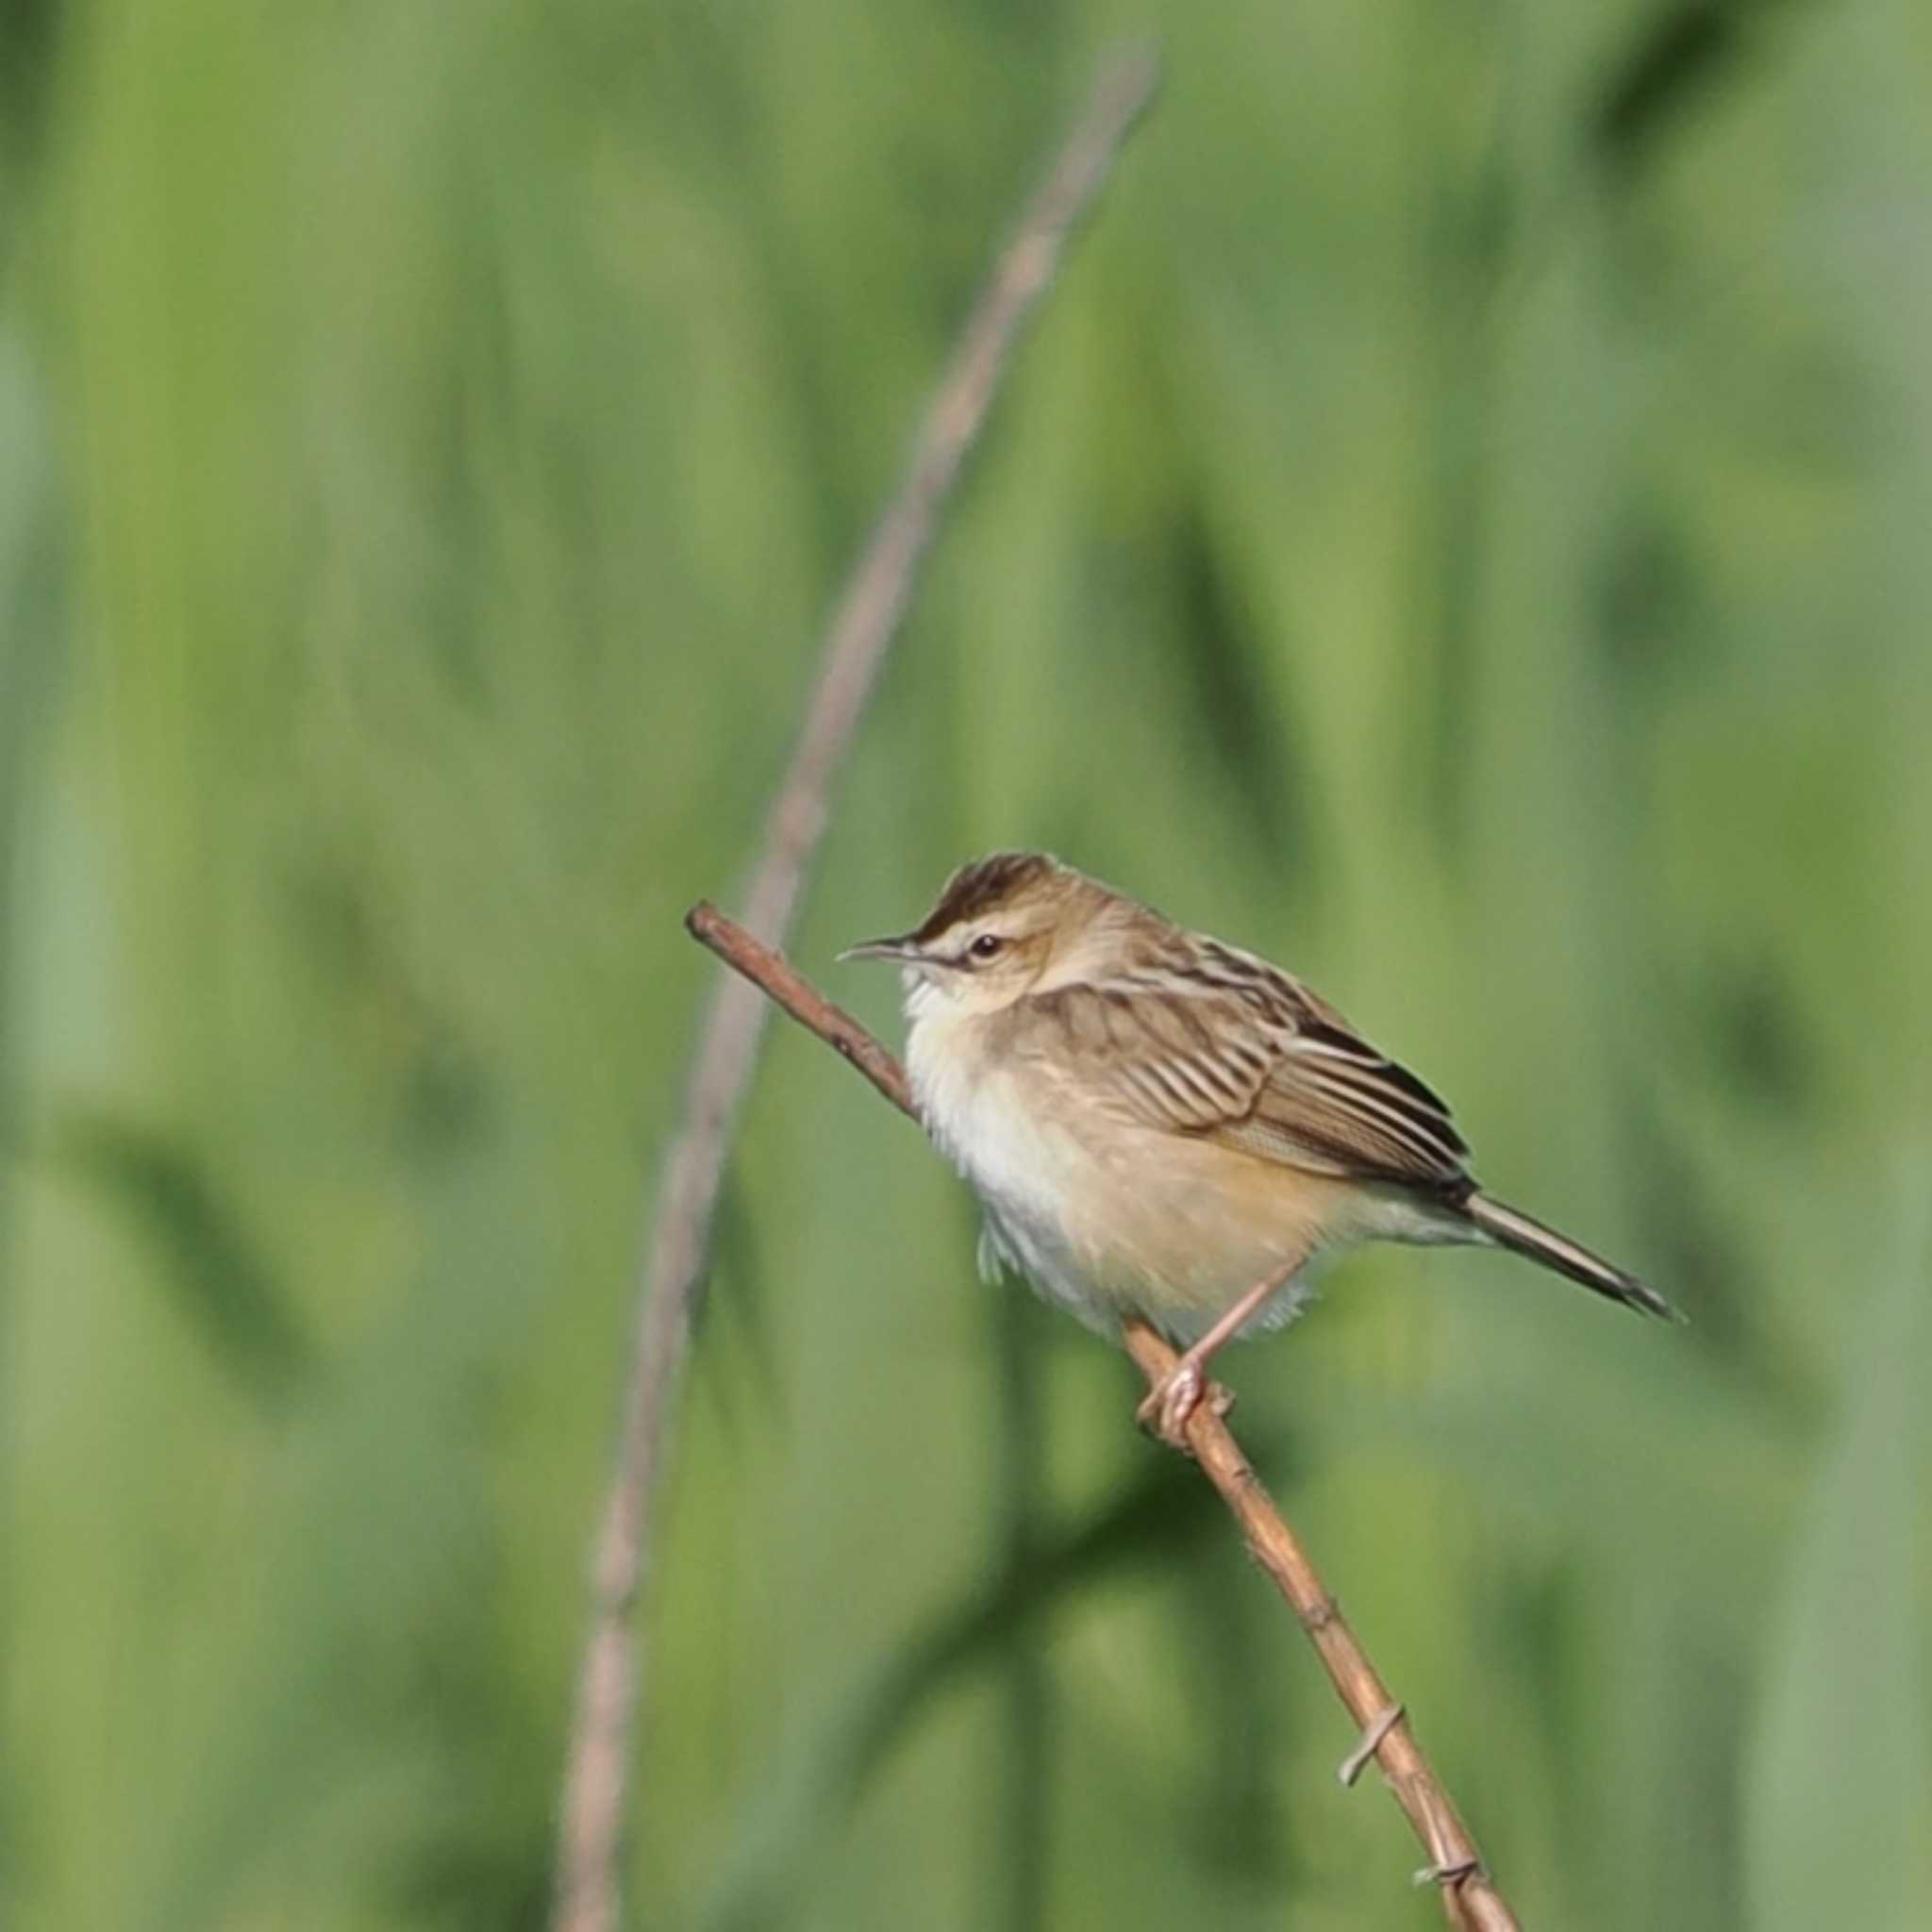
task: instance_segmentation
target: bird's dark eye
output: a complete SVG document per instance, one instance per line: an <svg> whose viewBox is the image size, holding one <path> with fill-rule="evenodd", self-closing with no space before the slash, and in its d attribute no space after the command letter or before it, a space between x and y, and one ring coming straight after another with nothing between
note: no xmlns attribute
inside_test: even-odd
<svg viewBox="0 0 1932 1932"><path fill-rule="evenodd" d="M977 960L987 960L996 956L1001 950L1004 942L999 936L990 933L983 933L974 939L968 947L969 956Z"/></svg>

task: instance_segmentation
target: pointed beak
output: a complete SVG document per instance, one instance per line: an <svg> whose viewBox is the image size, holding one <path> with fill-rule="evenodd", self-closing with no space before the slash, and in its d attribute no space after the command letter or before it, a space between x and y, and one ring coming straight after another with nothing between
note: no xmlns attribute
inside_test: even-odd
<svg viewBox="0 0 1932 1932"><path fill-rule="evenodd" d="M910 935L868 940L847 948L837 957L841 962L860 959L877 959L917 961L922 956Z"/></svg>

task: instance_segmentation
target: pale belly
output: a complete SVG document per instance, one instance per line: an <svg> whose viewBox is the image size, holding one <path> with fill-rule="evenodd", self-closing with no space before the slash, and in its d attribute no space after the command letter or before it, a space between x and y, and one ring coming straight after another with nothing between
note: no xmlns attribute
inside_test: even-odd
<svg viewBox="0 0 1932 1932"><path fill-rule="evenodd" d="M1356 1224L1361 1191L1335 1180L1236 1155L1222 1147L1037 1102L1014 1074L1000 1072L971 1078L919 1053L916 1033L908 1063L928 1132L975 1191L986 1213L982 1258L1010 1266L1091 1327L1112 1334L1124 1313L1141 1314L1180 1341L1191 1340L1258 1281L1279 1277L1283 1287L1242 1333L1280 1324L1307 1299L1308 1264L1323 1251L1371 1231Z"/></svg>

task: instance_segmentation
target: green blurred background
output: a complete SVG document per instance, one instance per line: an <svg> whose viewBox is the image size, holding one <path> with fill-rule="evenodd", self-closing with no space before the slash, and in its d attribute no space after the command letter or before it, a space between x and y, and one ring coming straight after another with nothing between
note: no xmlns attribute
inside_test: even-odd
<svg viewBox="0 0 1932 1932"><path fill-rule="evenodd" d="M1038 843L1300 970L1456 1099L1488 1179L1648 1274L1693 1325L1644 1325L1500 1257L1383 1252L1348 1262L1289 1339L1230 1358L1241 1424L1532 1925L1888 1931L1932 1925L1932 1357L1928 966L1932 966L1932 15L1910 2L1405 0L1384 7L823 0L805 8L611 0L16 1L0 11L0 1419L6 1453L0 1916L35 1930L538 1926L590 1540L614 1421L641 1218L709 971L677 916L741 881L833 596L984 262L1115 32L1162 30L1169 85L1024 351L854 758L796 949L802 964L896 1040L888 975L830 963L841 942L910 922L960 857ZM1204 1485L1133 1431L1127 1365L1022 1292L975 1281L970 1204L940 1160L818 1044L784 1028L761 1068L683 1404L655 1595L630 1885L637 1924L675 1928L1419 1927L1438 1923L1395 1807L1334 1781L1349 1727Z"/></svg>

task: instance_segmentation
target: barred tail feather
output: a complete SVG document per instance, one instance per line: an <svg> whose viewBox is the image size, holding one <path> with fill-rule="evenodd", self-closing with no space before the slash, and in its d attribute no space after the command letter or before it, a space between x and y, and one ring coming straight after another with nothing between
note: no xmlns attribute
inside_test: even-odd
<svg viewBox="0 0 1932 1932"><path fill-rule="evenodd" d="M1666 1319L1678 1319L1669 1303L1639 1279L1608 1263L1567 1237L1490 1195L1475 1191L1462 1204L1462 1210L1482 1234L1504 1247L1527 1257L1607 1297L1639 1310Z"/></svg>

